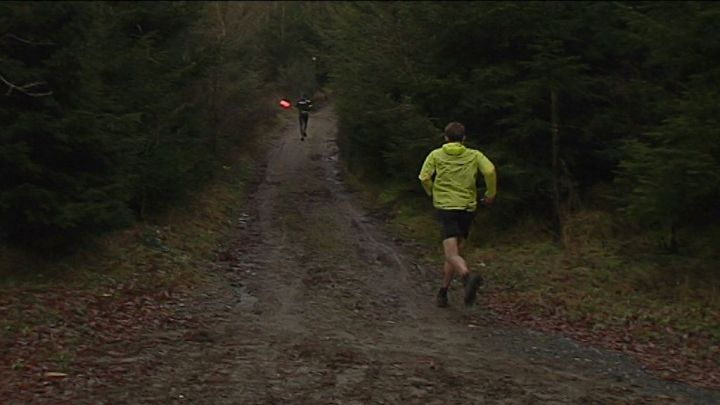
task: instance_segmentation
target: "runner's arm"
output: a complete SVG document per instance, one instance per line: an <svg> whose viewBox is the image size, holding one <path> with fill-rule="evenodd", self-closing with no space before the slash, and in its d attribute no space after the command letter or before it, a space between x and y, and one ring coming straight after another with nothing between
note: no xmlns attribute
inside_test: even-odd
<svg viewBox="0 0 720 405"><path fill-rule="evenodd" d="M485 180L486 190L484 196L486 201L491 202L495 198L497 191L497 179L495 167L491 161L485 156L482 153L478 152L478 164L479 170L482 174Z"/></svg>
<svg viewBox="0 0 720 405"><path fill-rule="evenodd" d="M420 172L419 178L423 187L425 191L428 196L432 196L432 192L433 182L432 177L435 172L435 166L434 157L432 153L430 153L425 160Z"/></svg>

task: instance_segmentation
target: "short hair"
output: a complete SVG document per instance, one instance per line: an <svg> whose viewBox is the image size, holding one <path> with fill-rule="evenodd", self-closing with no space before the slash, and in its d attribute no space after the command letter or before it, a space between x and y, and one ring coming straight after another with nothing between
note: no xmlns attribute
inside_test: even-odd
<svg viewBox="0 0 720 405"><path fill-rule="evenodd" d="M463 140L465 136L465 129L464 125L458 122L451 122L445 126L445 135L450 141L454 142L458 142Z"/></svg>

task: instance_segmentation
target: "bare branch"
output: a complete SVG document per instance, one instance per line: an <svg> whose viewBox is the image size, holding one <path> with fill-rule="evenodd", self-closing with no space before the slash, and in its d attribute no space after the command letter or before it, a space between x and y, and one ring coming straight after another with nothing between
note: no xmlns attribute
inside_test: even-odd
<svg viewBox="0 0 720 405"><path fill-rule="evenodd" d="M22 43L24 43L33 46L46 46L55 45L55 43L48 41L50 42L38 42L26 39L20 37L10 33L5 33L0 39L10 38Z"/></svg>
<svg viewBox="0 0 720 405"><path fill-rule="evenodd" d="M0 73L0 80L8 86L8 91L6 92L6 96L9 96L14 89L28 96L33 97L40 97L52 95L54 91L39 92L33 91L33 87L34 88L48 84L43 81L34 82L23 85L17 85L9 81L4 77Z"/></svg>

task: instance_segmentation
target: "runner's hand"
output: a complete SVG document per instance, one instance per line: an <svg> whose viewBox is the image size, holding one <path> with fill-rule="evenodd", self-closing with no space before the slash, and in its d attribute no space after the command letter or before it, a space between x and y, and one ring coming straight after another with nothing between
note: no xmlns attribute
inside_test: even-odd
<svg viewBox="0 0 720 405"><path fill-rule="evenodd" d="M481 199L482 204L486 206L487 206L491 205L494 201L494 197L485 197Z"/></svg>

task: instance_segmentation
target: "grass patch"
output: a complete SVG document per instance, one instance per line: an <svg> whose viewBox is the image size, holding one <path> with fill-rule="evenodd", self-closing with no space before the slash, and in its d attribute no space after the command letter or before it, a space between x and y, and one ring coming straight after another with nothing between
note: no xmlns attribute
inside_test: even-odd
<svg viewBox="0 0 720 405"><path fill-rule="evenodd" d="M498 294L514 299L527 300L538 314L557 314L558 307L572 320L584 319L591 328L609 325L629 327L642 340L648 331L641 327L633 328L629 325L634 322L639 326L661 325L679 334L699 334L715 340L720 339L720 311L717 282L696 266L704 266L695 259L650 254L630 254L621 240L600 229L597 233L583 233L579 240L574 236L564 249L549 241L542 242L514 239L513 243L499 240L491 247L472 248L467 257L471 264L483 260L492 264L485 269L491 284Z"/></svg>

